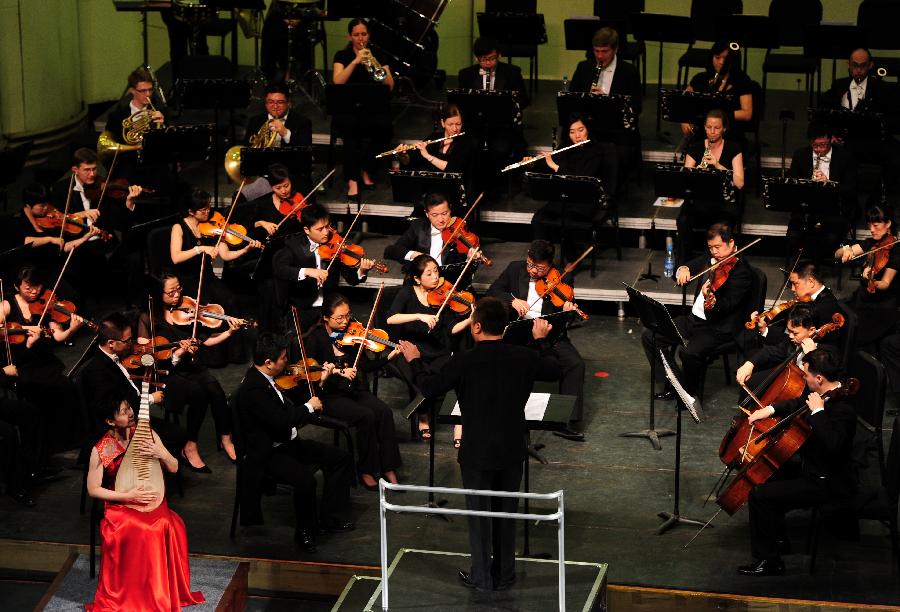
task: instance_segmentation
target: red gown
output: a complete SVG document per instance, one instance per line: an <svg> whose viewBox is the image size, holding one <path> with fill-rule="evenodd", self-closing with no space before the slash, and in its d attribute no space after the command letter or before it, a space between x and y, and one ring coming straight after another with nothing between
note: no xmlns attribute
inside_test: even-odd
<svg viewBox="0 0 900 612"><path fill-rule="evenodd" d="M85 606L88 612L122 611L139 612L179 611L182 607L206 602L201 592L190 592L190 576L186 530L182 519L170 509L165 500L152 512L141 512L114 502L105 502L105 513L100 525L102 551L97 589L93 603ZM106 433L95 445L104 468L103 486L112 489L126 448L110 433Z"/></svg>

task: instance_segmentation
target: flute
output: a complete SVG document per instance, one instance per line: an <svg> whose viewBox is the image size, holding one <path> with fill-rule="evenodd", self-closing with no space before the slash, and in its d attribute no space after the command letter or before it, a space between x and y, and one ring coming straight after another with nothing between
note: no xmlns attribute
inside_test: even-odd
<svg viewBox="0 0 900 612"><path fill-rule="evenodd" d="M544 158L544 155L539 155L534 157L518 162L509 165L502 169L501 172L505 172L534 162ZM550 156L592 142L588 138L587 140L576 143L550 152Z"/></svg>
<svg viewBox="0 0 900 612"><path fill-rule="evenodd" d="M377 159L411 150L417 148L418 144L400 144L394 149L377 154L375 157ZM426 146L434 143L441 142L445 140L449 140L465 134L465 131L459 133L423 142Z"/></svg>

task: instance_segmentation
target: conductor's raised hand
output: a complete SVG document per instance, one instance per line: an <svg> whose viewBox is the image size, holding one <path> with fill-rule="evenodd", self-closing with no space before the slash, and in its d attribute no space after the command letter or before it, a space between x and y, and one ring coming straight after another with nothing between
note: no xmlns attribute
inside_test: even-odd
<svg viewBox="0 0 900 612"><path fill-rule="evenodd" d="M533 319L532 335L535 340L540 340L546 338L549 334L553 327L546 319L538 318Z"/></svg>
<svg viewBox="0 0 900 612"><path fill-rule="evenodd" d="M416 345L406 340L401 340L398 347L405 360L410 363L421 356L419 351Z"/></svg>

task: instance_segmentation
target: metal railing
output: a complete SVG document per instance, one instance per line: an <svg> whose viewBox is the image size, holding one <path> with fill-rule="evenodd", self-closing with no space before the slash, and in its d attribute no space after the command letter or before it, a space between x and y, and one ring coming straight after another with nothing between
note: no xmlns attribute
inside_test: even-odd
<svg viewBox="0 0 900 612"><path fill-rule="evenodd" d="M437 515L455 515L540 521L557 521L558 557L558 594L559 612L565 612L565 564L564 519L564 490L544 494L515 492L392 484L380 478L379 484L380 506L379 514L380 528L381 588L382 611L389 611L389 600L386 511L401 513L413 513ZM385 497L386 490L434 493L449 495L468 495L536 500L557 500L557 511L549 514L495 512L423 506L401 505L389 503Z"/></svg>

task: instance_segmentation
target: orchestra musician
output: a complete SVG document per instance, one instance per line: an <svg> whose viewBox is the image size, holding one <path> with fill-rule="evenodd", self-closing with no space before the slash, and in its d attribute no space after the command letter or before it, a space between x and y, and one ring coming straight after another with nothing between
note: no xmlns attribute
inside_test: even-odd
<svg viewBox="0 0 900 612"><path fill-rule="evenodd" d="M334 234L327 209L320 204L316 203L302 209L300 222L303 232L287 238L283 246L272 258L273 275L276 281L277 299L280 313L286 313L290 305L300 310L300 322L303 329L307 329L321 319L321 308L326 293L336 290L341 276L351 287L362 283L375 263L373 259L363 257L357 270L336 262L329 269L330 260L323 259L319 248L330 241Z"/></svg>
<svg viewBox="0 0 900 612"><path fill-rule="evenodd" d="M707 357L715 348L726 342L737 339L738 330L742 328L745 309L749 299L753 272L743 258L739 256L730 259L700 280L699 287L690 314L675 317L674 321L682 337L689 342L681 351L682 359L683 386L688 393L696 396ZM708 228L706 238L709 255L702 255L676 269L676 283L680 286L685 285L691 276L708 268L711 261L715 264L724 260L737 250L731 227L725 223L715 223ZM658 350L662 349L668 352L668 362L674 364L674 348L678 343L677 339L655 336L650 330L644 330L642 337L642 342L648 362L659 359ZM675 390L667 383L664 391L654 396L661 401L675 399ZM655 369L657 377L654 387L665 378L661 366Z"/></svg>
<svg viewBox="0 0 900 612"><path fill-rule="evenodd" d="M116 141L124 143L123 122L131 118L139 123L143 120L148 120L148 129L163 127L166 110L156 94L152 75L144 68L138 68L130 73L127 79L129 99L120 101L108 114L105 130L111 133ZM142 166L139 170L137 151L124 151L117 154L114 174L107 178L122 178L145 185L159 186L161 177L155 176L156 164L152 167Z"/></svg>
<svg viewBox="0 0 900 612"><path fill-rule="evenodd" d="M374 189L375 155L386 149L392 137L392 121L390 115L367 112L359 112L349 115L334 115L333 120L334 128L343 140L344 168L348 199L358 199L361 180L364 188ZM338 85L380 82L393 91L394 79L389 66L384 64L369 48L369 34L367 22L361 19L352 19L348 25L349 44L334 55L332 75L333 83ZM380 81L376 79L376 61L384 71L384 77Z"/></svg>
<svg viewBox="0 0 900 612"><path fill-rule="evenodd" d="M858 323L856 333L856 342L859 348L865 350L870 349L893 329L897 322L897 289L893 282L900 267L900 250L893 248L885 248L867 256L859 286L850 301L858 315ZM876 247L893 244L896 239L893 226L894 212L890 206L878 204L869 208L866 214L867 226L872 236L859 243L843 245L836 250L834 256L843 263Z"/></svg>
<svg viewBox="0 0 900 612"><path fill-rule="evenodd" d="M535 288L536 283L552 270L555 251L553 244L545 240L537 239L530 244L525 259L511 262L488 289L486 295L497 298L508 307L509 320L524 319L538 320L542 316L556 312L575 310L577 305L573 302L566 302L560 307L555 307L549 296L541 299ZM585 362L564 331L545 355L559 364L561 371L559 393L577 397L569 421L568 431L562 432L564 438L580 441L584 439L582 433Z"/></svg>
<svg viewBox="0 0 900 612"><path fill-rule="evenodd" d="M7 393L0 397L0 472L3 476L6 494L17 503L26 507L34 507L36 504L29 490L29 480L35 480L51 473L37 464L41 431L48 425L45 415L28 402ZM0 387L8 392L13 391L18 372L15 363L9 363L0 368Z"/></svg>
<svg viewBox="0 0 900 612"><path fill-rule="evenodd" d="M791 178L808 179L820 182L835 182L840 191L841 209L831 214L819 214L814 211L793 211L788 225L787 236L788 253L794 253L802 247L815 262L832 253L843 236L847 235L850 221L858 216L857 193L857 168L852 154L841 145L832 143L832 132L827 124L813 121L808 128L808 146L797 149L792 158L789 173Z"/></svg>
<svg viewBox="0 0 900 612"><path fill-rule="evenodd" d="M206 602L202 592L191 592L190 570L186 529L182 518L168 507L164 493L142 483L126 491L115 491L116 478L122 466L128 446L134 441L141 456L158 460L165 472L176 473L179 464L156 435L138 442L133 440L136 425L134 410L125 395L113 395L104 399L97 408L96 416L104 422L108 430L91 448L86 485L89 496L104 501L103 517L100 522L100 535L103 554L93 603L84 605L87 611L94 612L129 609L176 609ZM158 503L158 507L148 511L133 507Z"/></svg>
<svg viewBox="0 0 900 612"><path fill-rule="evenodd" d="M603 181L604 191L613 199L617 190L618 168L618 159L615 146L611 143L592 140L588 128L589 120L579 114L573 114L569 119L567 132L569 141L563 144L576 144L589 140L591 142L559 154L556 160L550 151L543 154L546 168L553 174L569 176L583 176L599 178ZM567 220L583 222L592 220L597 210L598 202L567 202L564 207L561 202L548 202L536 212L532 219L532 226L535 239L551 240L558 237L561 232L561 217L565 214ZM538 161L536 172L545 171Z"/></svg>
<svg viewBox="0 0 900 612"><path fill-rule="evenodd" d="M274 380L288 366L287 341L271 333L262 333L258 339L253 360L236 392L236 406L246 444L246 453L243 459L240 506L241 525L259 525L264 522L260 503L264 475L292 485L296 526L295 541L305 552L315 553L317 531L346 532L354 528L353 523L342 519L342 513L348 509L350 498L349 491L352 480L352 458L346 451L337 447L302 438L298 432L305 424L314 424L323 407L319 397L312 397L303 405L297 406L276 387ZM321 498L321 510L317 512L315 470L322 469L324 483Z"/></svg>
<svg viewBox="0 0 900 612"><path fill-rule="evenodd" d="M742 70L740 50L731 50L729 41L717 41L710 50L710 63L706 70L694 76L685 90L703 93L718 93L732 95L734 100L732 108L723 109L731 121L731 130L727 138L744 141L743 129L753 120L753 111L752 82L748 75ZM682 132L689 142L701 137L700 127L690 123L681 124Z"/></svg>
<svg viewBox="0 0 900 612"><path fill-rule="evenodd" d="M276 163L269 166L267 178L273 191L260 197L251 202L252 216L252 227L250 231L250 235L261 242L273 236L277 227L280 235L287 235L301 231L298 223L300 215L299 208L294 214L293 218L285 220L285 216L289 213L299 204L304 202L303 195L294 190L294 185L288 168L282 164ZM284 221L281 228L277 226Z"/></svg>
<svg viewBox="0 0 900 612"><path fill-rule="evenodd" d="M450 172L463 174L463 181L466 193L470 195L475 193L474 179L476 170L477 154L476 146L472 138L467 134L463 134L463 117L458 107L452 103L442 107L440 117L442 132L433 135L427 140L435 140L442 137L446 140L427 145L423 142L417 143L416 147L425 165L424 169L430 171Z"/></svg>
<svg viewBox="0 0 900 612"><path fill-rule="evenodd" d="M356 430L358 460L357 465L360 482L368 491L378 491L378 474L394 484L398 482L396 471L402 462L397 442L392 411L385 403L369 391L366 373L377 370L399 354L397 348L372 360L362 355L355 366L360 344L344 345L337 342L352 320L349 301L340 293L330 293L324 300L321 319L304 340L307 357L314 359L324 367L319 396L323 405L323 415L339 419Z"/></svg>
<svg viewBox="0 0 900 612"><path fill-rule="evenodd" d="M262 26L260 50L260 67L268 82L298 81L303 77L308 69L315 68L310 63L312 48L318 37L316 21L314 15L318 14L324 2L302 2L302 14L294 14L295 3L272 0ZM289 6L289 13L283 10L284 6Z"/></svg>
<svg viewBox="0 0 900 612"><path fill-rule="evenodd" d="M738 191L744 187L744 165L740 146L735 142L724 138L729 127L724 111L715 109L708 112L704 127L706 136L705 140L698 140L689 145L685 153L684 166L688 168L708 168L720 171L732 170L732 183ZM711 223L721 221L727 223L730 227L737 223L735 203L725 201L724 196L720 200L686 199L682 206L676 221L677 231L677 253L680 262L688 260L691 255L691 234L694 229L700 227L708 227Z"/></svg>
<svg viewBox="0 0 900 612"><path fill-rule="evenodd" d="M442 233L455 220L447 197L441 193L432 193L427 195L424 201L425 218L414 219L404 233L392 244L385 247L384 258L402 263L407 273L412 261L420 255L428 254L437 262L442 276L455 283L466 260L467 256L458 252L454 244L449 245L445 250ZM460 288L467 287L475 266L479 264L474 261L468 272L469 278L460 281Z"/></svg>
<svg viewBox="0 0 900 612"><path fill-rule="evenodd" d="M236 459L232 436L232 419L226 395L220 383L207 367L204 349L226 342L239 328L241 319L224 320L218 333L211 333L204 325L198 325L196 339L192 334L192 324L176 320L174 312L183 306L183 289L177 276L171 272L162 272L160 291L154 298L154 313L143 312L137 321L137 345L148 345L156 336L178 344L164 368L168 373L162 377L166 391L163 404L166 410L174 414L186 413L186 426L187 440L179 455L192 471L199 473L212 473L199 453L198 444L200 429L208 409L211 411L216 433L217 445L233 463Z"/></svg>
<svg viewBox="0 0 900 612"><path fill-rule="evenodd" d="M784 523L785 513L789 510L850 497L856 491L856 478L852 453L856 422L856 414L852 401L840 396L822 397L841 387L841 357L833 346L821 346L803 356L803 369L808 395L759 408L747 418L750 423L772 416L783 418L805 405L809 412L797 417L806 420L810 428L809 437L798 450L802 461L785 463L769 481L753 487L749 495L749 515L753 563L738 567L738 573L750 576L782 575L786 569L780 555L790 551Z"/></svg>
<svg viewBox="0 0 900 612"><path fill-rule="evenodd" d="M458 454L464 488L515 492L519 490L524 461L528 460L525 444L527 430L524 408L536 380L555 381L561 373L556 361L530 349L502 341L507 319L504 303L495 298L487 297L478 301L471 316L470 332L475 344L474 349L456 353L439 371L424 364L415 343L401 341L400 348L414 375L414 381L426 398L436 398L453 389L457 395L466 436ZM469 516L470 571L458 571L458 577L465 586L481 591L509 589L515 583L515 522L507 519ZM466 506L470 510L514 513L518 506L517 498L492 498L466 495ZM536 342L545 338L552 327L547 321L537 319L531 333Z"/></svg>
<svg viewBox="0 0 900 612"><path fill-rule="evenodd" d="M298 112L292 109L289 89L281 83L272 83L266 86L264 100L265 112L248 117L244 139L244 146L251 146L250 140L252 136L257 135L265 124L274 135L273 147L312 146L312 125L310 120Z"/></svg>
<svg viewBox="0 0 900 612"><path fill-rule="evenodd" d="M460 88L465 89L495 91L514 91L521 110L529 105L530 99L522 75L521 68L510 63L501 61L502 57L498 43L495 39L487 37L478 37L473 44L473 53L477 63L461 69L458 73L458 83Z"/></svg>
<svg viewBox="0 0 900 612"><path fill-rule="evenodd" d="M438 318L437 309L428 304L428 292L440 286L442 279L438 262L428 254L419 253L412 260L406 270L406 282L400 289L387 311L386 323L393 327L398 338L413 343L417 348L424 363L434 371L440 371L449 359L454 345L453 338L468 327L470 319L459 315L449 308L445 308ZM433 405L433 400L427 400L418 405L418 435L425 441L433 435L428 415ZM414 386L413 372L405 360L393 360L393 364L407 383ZM472 249L471 254L478 250Z"/></svg>

